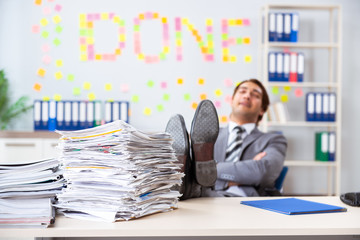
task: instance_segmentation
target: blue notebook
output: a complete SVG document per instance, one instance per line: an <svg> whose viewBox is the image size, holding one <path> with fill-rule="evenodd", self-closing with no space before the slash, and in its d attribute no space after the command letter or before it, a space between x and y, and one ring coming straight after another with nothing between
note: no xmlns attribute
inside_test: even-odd
<svg viewBox="0 0 360 240"><path fill-rule="evenodd" d="M242 204L259 208L276 212L288 215L308 214L319 213L342 212L348 211L343 207L336 206L305 200L294 198L283 198L281 199L258 200L250 201L241 201L241 205Z"/></svg>

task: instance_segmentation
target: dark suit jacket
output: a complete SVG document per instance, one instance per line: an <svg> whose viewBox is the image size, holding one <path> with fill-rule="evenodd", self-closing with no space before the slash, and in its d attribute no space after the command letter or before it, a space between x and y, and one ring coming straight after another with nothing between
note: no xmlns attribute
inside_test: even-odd
<svg viewBox="0 0 360 240"><path fill-rule="evenodd" d="M219 134L214 149L214 157L217 164L217 180L215 186L216 195L222 195L222 192L226 189L228 181L236 182L242 185L242 188L248 196L254 196L263 195L261 189L273 187L275 181L279 175L283 167L287 146L287 142L283 135L276 133L262 133L256 126L251 133L245 137L242 146L242 150L239 157L240 161L234 162L225 162L225 154L229 137L228 126L220 129ZM266 152L266 156L258 161L252 160L259 152ZM210 194L209 196L214 196L214 194Z"/></svg>

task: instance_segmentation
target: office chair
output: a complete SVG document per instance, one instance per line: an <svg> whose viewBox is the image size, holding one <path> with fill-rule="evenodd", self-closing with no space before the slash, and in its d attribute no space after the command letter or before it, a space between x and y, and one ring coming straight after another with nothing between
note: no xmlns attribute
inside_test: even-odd
<svg viewBox="0 0 360 240"><path fill-rule="evenodd" d="M265 195L270 196L282 196L282 188L285 178L286 175L288 171L288 167L286 166L284 166L278 177L275 181L275 184L273 188L265 188Z"/></svg>

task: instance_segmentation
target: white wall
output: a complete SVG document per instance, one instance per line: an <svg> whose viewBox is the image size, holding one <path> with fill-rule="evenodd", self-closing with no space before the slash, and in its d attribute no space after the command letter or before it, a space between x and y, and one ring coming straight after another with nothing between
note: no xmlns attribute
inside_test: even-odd
<svg viewBox="0 0 360 240"><path fill-rule="evenodd" d="M75 81L55 80L52 74L59 69L53 65L47 66L41 63L42 56L41 45L51 40L44 40L37 34L31 33L31 26L39 22L43 16L42 7L34 6L33 1L17 0L0 0L0 69L5 69L10 82L14 99L22 95L28 95L32 99L38 99L46 95L51 97L57 93L62 95L63 99L86 99L88 91L82 90L81 96L73 96L71 91L74 86L82 87L83 82L88 81L92 83L92 90L100 100L112 99L129 100L134 93L140 96L140 103L131 103L132 114L130 122L137 128L150 131L163 130L169 117L175 113L182 113L189 127L194 111L190 106L191 102L184 101L182 97L184 93L190 93L193 101L198 101L200 93L206 93L210 99L219 101L222 105L218 110L219 115L228 115L229 109L224 96L232 93L232 87L224 86L224 79L229 78L235 82L258 75L258 32L260 7L267 3L299 3L295 1L240 1L236 0L220 1L194 1L186 0L177 2L173 1L155 0L117 1L113 0L101 1L88 0L43 2L44 6L53 6L58 3L64 7L60 13L64 30L59 36L62 41L61 47L52 47L50 54L53 60L63 58L64 66L60 68L65 74L70 73L75 74ZM358 94L360 70L357 58L360 54L358 42L360 42L358 16L360 9L360 2L356 0L334 1L316 1L304 0L300 3L319 4L341 4L343 8L343 36L342 77L343 81L342 96L342 183L341 192L360 191L360 164L358 160L356 148L360 143L359 114L357 104L360 100ZM114 62L80 62L78 40L78 13L89 13L114 12L126 20L127 41L123 54ZM146 64L137 60L133 50L133 19L138 13L152 11L168 17L171 52L164 62L152 64ZM203 37L205 32L205 18L213 19L215 51L215 62L210 63L203 61L199 49L189 32L183 26L184 59L181 63L175 60L174 17L187 17L195 26ZM326 173L325 169L291 168L285 183L285 193L300 193L319 194L326 192ZM250 27L234 28L230 30L235 37L249 35L252 41L248 46L242 45L231 47L231 51L239 57L238 63L229 63L221 62L221 22L222 18L248 18L251 23ZM160 37L152 37L161 31L143 23L143 44L144 52L158 52ZM114 42L110 37L114 29L111 25L102 24L101 31L104 35L97 35L102 44L97 45L102 51L108 51ZM23 117L12 126L14 130L32 131L32 112ZM49 75L45 78L41 78L36 75L36 70L41 66L47 67ZM299 135L300 141L304 143L304 149L313 149L313 144L306 141L309 135ZM327 67L320 64L313 71L315 77L326 71ZM307 28L301 37L307 38L320 37ZM241 60L246 53L252 55L254 61L248 65ZM32 88L35 82L42 82L43 88L41 92L35 92ZM103 90L105 82L112 82L115 90L108 92ZM125 94L118 89L124 83L130 85L130 91ZM150 107L154 110L152 116L144 116L143 111L144 107ZM216 88L222 89L224 95L218 99L214 94ZM184 78L185 82L184 86L178 86L175 82L178 77ZM165 109L162 113L155 110L158 103L162 103ZM204 78L207 83L200 87L196 82L198 78ZM156 84L154 88L148 88L145 83L152 79ZM165 90L159 87L161 81L166 81L169 87ZM170 93L170 101L163 101L161 97L165 93ZM322 15L314 16L319 18L314 22L321 24L323 20ZM50 23L48 28L51 33L55 35Z"/></svg>

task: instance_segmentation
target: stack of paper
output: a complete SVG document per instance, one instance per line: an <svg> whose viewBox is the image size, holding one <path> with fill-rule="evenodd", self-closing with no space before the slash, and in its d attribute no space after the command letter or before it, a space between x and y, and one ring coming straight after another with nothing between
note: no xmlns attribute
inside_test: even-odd
<svg viewBox="0 0 360 240"><path fill-rule="evenodd" d="M57 208L66 216L76 218L106 221L127 220L158 212L166 211L177 207L179 192L173 189L175 185L180 185L184 174L179 172L181 165L177 161L172 145L172 140L168 133L142 133L123 121L119 120L98 127L76 131L57 131L63 136L60 140L59 147L62 151L61 161L64 169L64 176L68 184L58 196Z"/></svg>
<svg viewBox="0 0 360 240"><path fill-rule="evenodd" d="M33 162L19 163L0 163L0 227L47 227L54 219L51 201L57 193L60 193L66 182L62 177L62 173L59 167L59 161L56 159L47 159Z"/></svg>

